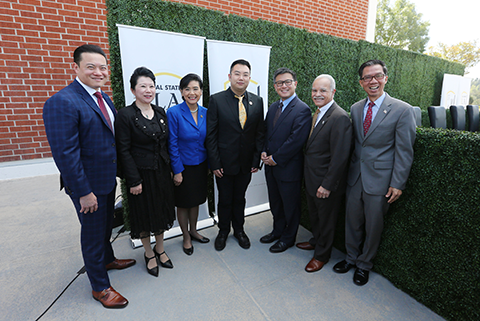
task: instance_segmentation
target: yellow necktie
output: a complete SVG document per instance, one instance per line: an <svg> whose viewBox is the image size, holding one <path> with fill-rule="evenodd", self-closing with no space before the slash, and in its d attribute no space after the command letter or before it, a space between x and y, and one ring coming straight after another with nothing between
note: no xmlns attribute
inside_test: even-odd
<svg viewBox="0 0 480 321"><path fill-rule="evenodd" d="M313 116L311 129L309 137L310 137L312 133L314 128L315 128L315 126L318 116L320 112L320 108L317 108L317 109Z"/></svg>
<svg viewBox="0 0 480 321"><path fill-rule="evenodd" d="M235 98L239 99L239 105L238 103L239 113L239 121L242 128L243 129L247 118L246 111L245 107L242 101L244 97L245 96L239 96L235 95Z"/></svg>

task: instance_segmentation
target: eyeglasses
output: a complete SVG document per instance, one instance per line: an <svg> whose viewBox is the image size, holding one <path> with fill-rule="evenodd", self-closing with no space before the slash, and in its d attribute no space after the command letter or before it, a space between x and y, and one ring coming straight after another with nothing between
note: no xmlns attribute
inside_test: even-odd
<svg viewBox="0 0 480 321"><path fill-rule="evenodd" d="M285 84L287 86L291 86L294 81L292 80L294 79L288 79L284 81L280 81L274 82L274 84L275 86L280 87L284 85Z"/></svg>
<svg viewBox="0 0 480 321"><path fill-rule="evenodd" d="M369 76L365 76L362 78L359 79L366 82L368 82L372 81L373 78L377 79L375 80L380 80L384 78L387 75L379 73L381 74L377 74L373 76L367 75Z"/></svg>

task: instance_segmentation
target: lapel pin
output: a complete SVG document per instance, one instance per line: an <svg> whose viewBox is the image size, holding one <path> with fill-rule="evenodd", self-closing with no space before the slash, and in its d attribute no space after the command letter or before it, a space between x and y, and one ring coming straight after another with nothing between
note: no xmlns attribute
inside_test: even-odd
<svg viewBox="0 0 480 321"><path fill-rule="evenodd" d="M163 125L164 121L162 118L160 121Z"/></svg>
<svg viewBox="0 0 480 321"><path fill-rule="evenodd" d="M203 118L203 115L200 115L200 118Z"/></svg>
<svg viewBox="0 0 480 321"><path fill-rule="evenodd" d="M325 122L326 121L322 121L322 126Z"/></svg>
<svg viewBox="0 0 480 321"><path fill-rule="evenodd" d="M253 105L253 102L251 101L248 102L250 103L248 104Z"/></svg>
<svg viewBox="0 0 480 321"><path fill-rule="evenodd" d="M387 114L387 112L388 111L384 110L384 113Z"/></svg>

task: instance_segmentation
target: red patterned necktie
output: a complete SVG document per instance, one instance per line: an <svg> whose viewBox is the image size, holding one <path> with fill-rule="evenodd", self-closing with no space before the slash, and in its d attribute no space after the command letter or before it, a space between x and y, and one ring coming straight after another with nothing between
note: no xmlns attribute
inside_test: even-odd
<svg viewBox="0 0 480 321"><path fill-rule="evenodd" d="M368 109L365 117L363 126L364 128L364 135L366 135L371 125L372 119L372 108L375 104L374 102L370 102L368 105Z"/></svg>
<svg viewBox="0 0 480 321"><path fill-rule="evenodd" d="M105 106L101 93L98 91L94 93L94 96L96 96L98 101L98 104L101 110L103 115L113 133L113 129L111 124L111 120Z"/></svg>

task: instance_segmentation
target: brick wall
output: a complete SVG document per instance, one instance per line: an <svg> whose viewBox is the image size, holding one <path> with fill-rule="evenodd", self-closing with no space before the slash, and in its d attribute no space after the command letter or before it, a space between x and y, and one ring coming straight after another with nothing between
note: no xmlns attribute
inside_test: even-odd
<svg viewBox="0 0 480 321"><path fill-rule="evenodd" d="M51 156L42 121L42 108L45 101L53 94L69 84L75 77L72 67L73 60L72 55L74 48L85 43L94 43L99 45L108 53L108 44L105 0L0 0L0 162L41 158ZM368 0L345 1L341 0L313 1L307 0L299 1L259 0L253 1L231 0L180 0L176 2L192 4L210 9L219 10L228 14L232 13L256 19L262 19L287 24L314 32L319 32L356 40L365 38L368 4ZM103 90L110 94L109 82Z"/></svg>
<svg viewBox="0 0 480 321"><path fill-rule="evenodd" d="M1 25L0 44L0 162L47 157L51 156L43 125L42 110L44 102L52 95L69 84L76 77L72 67L74 49L83 43L94 43L99 45L108 53L108 41L106 23L106 9L104 0L40 0L16 0L6 1L1 0L0 5L0 21ZM104 89L109 93L109 87Z"/></svg>
<svg viewBox="0 0 480 321"><path fill-rule="evenodd" d="M288 1L278 0L169 0L172 1L194 5L210 9L222 11L228 14L235 14L255 19L261 19L290 25L295 27L307 29L311 32L317 32L355 40L365 39L367 24L369 0L292 0Z"/></svg>

